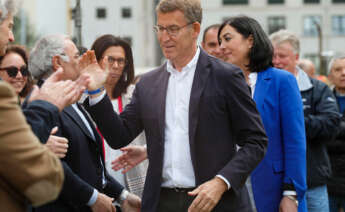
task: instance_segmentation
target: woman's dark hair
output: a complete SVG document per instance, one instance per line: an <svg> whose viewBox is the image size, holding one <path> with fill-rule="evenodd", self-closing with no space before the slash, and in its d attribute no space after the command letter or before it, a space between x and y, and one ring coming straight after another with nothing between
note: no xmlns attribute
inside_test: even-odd
<svg viewBox="0 0 345 212"><path fill-rule="evenodd" d="M120 46L124 49L125 53L126 64L124 68L123 72L113 91L112 92L112 96L115 98L119 97L122 93L125 93L129 85L133 82L134 76L134 68L132 51L130 45L124 40L118 37L116 37L110 34L106 34L96 39L91 48L91 50L94 50L98 63L102 58L103 54L109 47L116 46Z"/></svg>
<svg viewBox="0 0 345 212"><path fill-rule="evenodd" d="M261 27L259 23L255 19L245 16L235 16L225 21L220 27L218 33L218 39L220 44L220 34L224 27L228 25L232 27L246 39L252 36L253 40L253 45L249 53L249 63L247 66L250 72L259 72L267 69L268 68L273 66L272 62L273 56L273 47L268 37Z"/></svg>
<svg viewBox="0 0 345 212"><path fill-rule="evenodd" d="M7 55L11 53L15 53L21 56L25 63L26 67L28 67L28 53L25 47L24 46L16 45L9 45L6 50L5 54L2 56L0 56L0 64L1 64L3 60ZM24 87L20 93L19 94L20 97L26 97L26 96L31 90L33 86L33 81L30 71L27 77L27 81Z"/></svg>

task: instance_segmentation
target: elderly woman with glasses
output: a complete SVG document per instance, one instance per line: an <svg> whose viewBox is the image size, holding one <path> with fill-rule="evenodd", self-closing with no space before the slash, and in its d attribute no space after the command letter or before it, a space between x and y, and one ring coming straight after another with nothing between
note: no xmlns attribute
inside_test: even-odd
<svg viewBox="0 0 345 212"><path fill-rule="evenodd" d="M6 50L5 55L0 57L0 78L5 81L12 85L18 95L21 99L26 97L31 89L33 84L32 79L27 67L28 59L28 55L26 50L23 46L15 45L10 45Z"/></svg>
<svg viewBox="0 0 345 212"><path fill-rule="evenodd" d="M97 59L102 69L109 69L109 74L105 84L105 88L106 92L113 104L114 112L121 113L126 105L130 102L131 96L135 86L131 84L134 82L134 70L132 50L129 44L124 40L109 34L107 34L96 39L91 48L95 53ZM105 161L107 169L112 177L113 177L131 192L141 197L143 190L146 174L147 164L144 163L134 169L130 172L124 174L119 171L112 170L112 161L121 154L121 150L114 150L104 142L105 154ZM137 145L144 145L146 142L143 134L141 134L131 143Z"/></svg>

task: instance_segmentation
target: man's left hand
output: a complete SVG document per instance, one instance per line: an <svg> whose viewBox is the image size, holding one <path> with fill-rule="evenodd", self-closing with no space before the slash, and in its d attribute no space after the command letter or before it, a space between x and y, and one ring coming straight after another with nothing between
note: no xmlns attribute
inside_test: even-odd
<svg viewBox="0 0 345 212"><path fill-rule="evenodd" d="M298 210L298 208L295 202L287 197L283 197L280 203L279 212L297 212Z"/></svg>
<svg viewBox="0 0 345 212"><path fill-rule="evenodd" d="M216 206L224 192L228 190L227 184L220 178L219 177L215 177L215 178L202 184L194 190L190 192L187 193L192 196L196 196L196 197L192 203L188 210L188 212L208 212L210 211Z"/></svg>
<svg viewBox="0 0 345 212"><path fill-rule="evenodd" d="M90 50L85 53L84 53L79 61L79 68L81 71L81 73L84 73L89 75L91 80L90 81L87 88L89 90L94 90L98 89L104 85L108 75L109 71L108 69L104 69L104 70L100 67L97 61L95 54L93 50L90 51Z"/></svg>
<svg viewBox="0 0 345 212"><path fill-rule="evenodd" d="M141 204L141 199L137 196L135 194L129 193L126 200L124 200L121 206L121 210L124 212L140 212Z"/></svg>

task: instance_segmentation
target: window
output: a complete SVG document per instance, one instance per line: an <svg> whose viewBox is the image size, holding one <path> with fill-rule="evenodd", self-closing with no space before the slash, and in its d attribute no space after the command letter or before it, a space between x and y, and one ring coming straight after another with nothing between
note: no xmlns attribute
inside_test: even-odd
<svg viewBox="0 0 345 212"><path fill-rule="evenodd" d="M304 0L304 1L305 4L309 4L320 3L320 0Z"/></svg>
<svg viewBox="0 0 345 212"><path fill-rule="evenodd" d="M96 17L99 19L105 19L106 17L106 8L97 8L96 11Z"/></svg>
<svg viewBox="0 0 345 212"><path fill-rule="evenodd" d="M268 17L268 34L271 34L281 29L285 29L286 27L286 21L285 17L279 16L275 16L271 17Z"/></svg>
<svg viewBox="0 0 345 212"><path fill-rule="evenodd" d="M321 23L321 16L308 16L304 17L304 29L303 31L305 36L318 36L317 25L320 25Z"/></svg>
<svg viewBox="0 0 345 212"><path fill-rule="evenodd" d="M332 0L333 3L345 3L345 0Z"/></svg>
<svg viewBox="0 0 345 212"><path fill-rule="evenodd" d="M131 8L122 8L122 17L125 18L131 18L132 14L131 12Z"/></svg>
<svg viewBox="0 0 345 212"><path fill-rule="evenodd" d="M248 4L248 0L223 0L223 5L232 4Z"/></svg>
<svg viewBox="0 0 345 212"><path fill-rule="evenodd" d="M284 0L268 0L268 4L283 4L284 2Z"/></svg>
<svg viewBox="0 0 345 212"><path fill-rule="evenodd" d="M334 15L336 16L332 16L332 32L336 35L345 35L345 15Z"/></svg>

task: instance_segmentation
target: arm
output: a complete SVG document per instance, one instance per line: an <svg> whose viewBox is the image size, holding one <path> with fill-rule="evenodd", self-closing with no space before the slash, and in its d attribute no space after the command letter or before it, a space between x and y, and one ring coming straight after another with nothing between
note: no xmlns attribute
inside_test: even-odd
<svg viewBox="0 0 345 212"><path fill-rule="evenodd" d="M58 158L45 147L38 140L31 131L24 118L16 102L17 102L14 92L4 83L0 83L0 133L1 137L0 148L0 159L1 163L0 170L1 176L11 188L25 197L35 206L43 204L55 199L58 195L62 186L63 180L63 172L61 164Z"/></svg>
<svg viewBox="0 0 345 212"><path fill-rule="evenodd" d="M104 95L101 101L95 104L90 106L88 98L84 103L84 106L91 116L100 130L109 145L114 149L118 149L127 145L133 140L142 132L143 128L140 118L138 94L138 91L136 87L131 102L127 105L125 109L120 116L114 112L113 107L107 95Z"/></svg>
<svg viewBox="0 0 345 212"><path fill-rule="evenodd" d="M241 69L237 69L232 71L231 77L224 77L223 86L226 90L226 96L227 106L229 113L229 119L233 128L231 130L236 137L235 138L236 144L242 147L218 174L227 179L236 193L241 189L250 173L252 172L261 161L265 155L267 144L267 137L258 111L254 102L251 97L249 88L245 81Z"/></svg>
<svg viewBox="0 0 345 212"><path fill-rule="evenodd" d="M326 85L316 81L317 82L313 82L314 86L314 91L313 97L318 97L317 99L315 98L312 103L312 109L314 106L314 110L313 114L309 114L305 116L305 123L307 139L308 142L312 141L313 142L327 141L332 140L339 122L340 116L338 112L338 108L336 102L336 100L330 88ZM314 92L320 92L320 96Z"/></svg>
<svg viewBox="0 0 345 212"><path fill-rule="evenodd" d="M302 100L298 86L295 77L291 75L285 75L280 78L279 104L279 111L281 122L280 124L281 134L283 141L284 165L285 169L283 182L287 185L292 185L297 192L297 196L300 201L303 199L306 188L306 143L304 121L303 107Z"/></svg>

